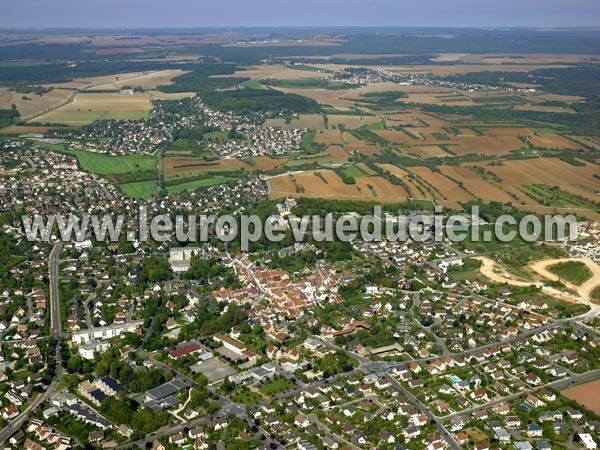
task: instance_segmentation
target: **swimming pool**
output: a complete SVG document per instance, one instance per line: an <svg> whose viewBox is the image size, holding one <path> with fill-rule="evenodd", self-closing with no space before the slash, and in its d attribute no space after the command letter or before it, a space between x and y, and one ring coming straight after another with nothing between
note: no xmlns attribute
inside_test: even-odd
<svg viewBox="0 0 600 450"><path fill-rule="evenodd" d="M458 382L462 381L461 378L455 375L452 375L448 378L451 378L449 379L455 383L459 383Z"/></svg>

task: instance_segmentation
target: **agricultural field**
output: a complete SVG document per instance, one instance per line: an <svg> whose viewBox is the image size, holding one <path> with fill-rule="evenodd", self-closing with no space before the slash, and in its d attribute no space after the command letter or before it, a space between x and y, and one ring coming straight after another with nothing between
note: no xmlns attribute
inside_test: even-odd
<svg viewBox="0 0 600 450"><path fill-rule="evenodd" d="M122 95L118 93L80 93L74 96L72 101L52 111L35 118L36 122L53 124L84 125L98 120L107 119L140 119L148 116L153 107L150 94L141 94Z"/></svg>
<svg viewBox="0 0 600 450"><path fill-rule="evenodd" d="M174 77L181 75L189 72L176 69L174 70L163 70L131 75L120 75L112 77L109 81L104 82L97 80L88 80L92 85L84 89L103 90L119 90L125 86L129 86L133 88L139 87L145 90L153 90L162 85L169 85ZM85 78L78 81L84 82Z"/></svg>
<svg viewBox="0 0 600 450"><path fill-rule="evenodd" d="M40 95L33 93L19 93L13 90L6 88L0 87L0 109L10 109L14 103L22 119L29 119L59 106L68 101L69 97L75 92L69 90L61 89L54 89Z"/></svg>

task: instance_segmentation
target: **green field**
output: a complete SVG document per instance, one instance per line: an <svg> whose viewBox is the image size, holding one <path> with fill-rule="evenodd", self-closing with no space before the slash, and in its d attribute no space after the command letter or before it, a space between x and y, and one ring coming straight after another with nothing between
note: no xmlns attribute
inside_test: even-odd
<svg viewBox="0 0 600 450"><path fill-rule="evenodd" d="M361 169L356 166L352 165L350 166L344 166L342 169L342 173L343 171L344 175L350 178L354 178L365 177L366 175Z"/></svg>
<svg viewBox="0 0 600 450"><path fill-rule="evenodd" d="M600 304L600 287L597 287L592 291L591 296L591 300L593 303Z"/></svg>
<svg viewBox="0 0 600 450"><path fill-rule="evenodd" d="M74 155L77 159L80 165L83 170L102 175L122 174L142 172L154 172L156 168L156 160L153 156L143 155L110 156L98 153L91 152L83 150L68 150L67 153Z"/></svg>
<svg viewBox="0 0 600 450"><path fill-rule="evenodd" d="M167 186L166 189L168 193L180 193L186 191L190 192L203 187L214 186L212 185L222 184L233 180L233 178L226 177L221 175L217 175L209 178L191 181L171 186Z"/></svg>
<svg viewBox="0 0 600 450"><path fill-rule="evenodd" d="M255 79L253 80L248 80L242 84L249 88L259 90L263 90L267 88L262 84L261 84L260 80Z"/></svg>
<svg viewBox="0 0 600 450"><path fill-rule="evenodd" d="M584 263L576 261L571 261L552 265L547 267L547 270L559 276L561 280L565 280L577 285L581 285L592 277L592 273Z"/></svg>
<svg viewBox="0 0 600 450"><path fill-rule="evenodd" d="M156 190L156 181L152 180L144 181L128 183L119 185L119 187L124 194L129 197L134 198L139 198L146 199L151 198L154 194Z"/></svg>

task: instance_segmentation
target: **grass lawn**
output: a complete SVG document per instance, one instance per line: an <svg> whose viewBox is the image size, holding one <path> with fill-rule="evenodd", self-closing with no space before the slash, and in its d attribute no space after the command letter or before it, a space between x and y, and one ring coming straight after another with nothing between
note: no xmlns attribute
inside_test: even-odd
<svg viewBox="0 0 600 450"><path fill-rule="evenodd" d="M231 395L231 399L237 403L250 404L254 405L258 403L263 400L263 397L255 392L246 390L247 391L238 392Z"/></svg>
<svg viewBox="0 0 600 450"><path fill-rule="evenodd" d="M591 294L591 301L596 304L600 304L600 287L598 287L594 289Z"/></svg>
<svg viewBox="0 0 600 450"><path fill-rule="evenodd" d="M284 392L292 388L292 384L285 378L279 378L270 381L259 387L260 392L265 395L270 396Z"/></svg>
<svg viewBox="0 0 600 450"><path fill-rule="evenodd" d="M584 263L576 261L571 261L552 265L547 267L547 270L559 276L561 280L565 280L577 285L581 285L593 276L591 272Z"/></svg>
<svg viewBox="0 0 600 450"><path fill-rule="evenodd" d="M29 375L29 371L27 369L23 369L23 370L13 372L12 376L11 374L11 379L16 380L22 380L26 379Z"/></svg>
<svg viewBox="0 0 600 450"><path fill-rule="evenodd" d="M156 190L156 181L152 180L144 181L128 183L119 185L119 187L124 194L129 197L134 198L138 198L147 199L153 196Z"/></svg>
<svg viewBox="0 0 600 450"><path fill-rule="evenodd" d="M184 191L193 191L199 188L211 186L225 183L234 179L219 175L213 177L197 180L187 182L171 186L167 186L166 189L168 193L180 193Z"/></svg>

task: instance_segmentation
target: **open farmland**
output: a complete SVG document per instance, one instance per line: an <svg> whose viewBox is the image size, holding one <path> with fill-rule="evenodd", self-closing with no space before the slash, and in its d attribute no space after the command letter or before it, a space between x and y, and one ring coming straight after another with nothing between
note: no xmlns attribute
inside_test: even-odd
<svg viewBox="0 0 600 450"><path fill-rule="evenodd" d="M291 195L311 197L334 198L349 200L377 200L383 202L397 202L407 200L407 192L400 186L393 185L383 178L378 176L363 176L355 178L356 184L345 184L337 174L330 170L320 170L298 173L288 174L269 178L273 198L282 198Z"/></svg>
<svg viewBox="0 0 600 450"><path fill-rule="evenodd" d="M0 88L0 109L10 109L14 103L22 119L27 119L43 113L59 106L66 102L73 93L72 91L61 89L53 89L48 92L39 95L32 93L21 93L5 88Z"/></svg>
<svg viewBox="0 0 600 450"><path fill-rule="evenodd" d="M35 122L74 125L82 125L90 123L97 120L108 119L136 119L147 117L150 111L153 107L149 94L144 94L122 95L118 93L80 93L74 96L72 101L55 110L36 118Z"/></svg>
<svg viewBox="0 0 600 450"><path fill-rule="evenodd" d="M148 90L156 89L157 86L171 84L171 80L175 77L188 72L181 70L176 70L166 70L156 71L134 75L135 76L114 76L114 78L104 83L96 84L85 89L106 90L120 89L125 86L138 87Z"/></svg>
<svg viewBox="0 0 600 450"><path fill-rule="evenodd" d="M427 167L412 167L408 169L417 176L427 185L431 187L433 196L438 199L450 201L469 201L474 199L471 194L449 178L440 173L433 172Z"/></svg>
<svg viewBox="0 0 600 450"><path fill-rule="evenodd" d="M541 135L536 135L530 139L531 144L536 147L554 149L562 149L577 150L582 148L581 145L571 140L556 134L545 134Z"/></svg>

